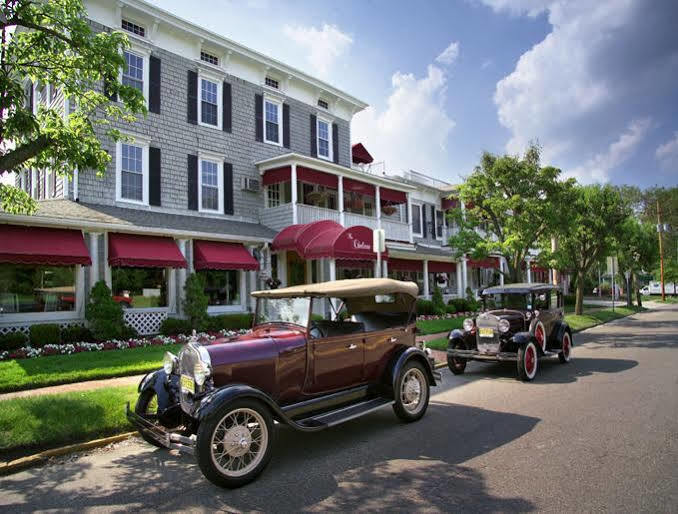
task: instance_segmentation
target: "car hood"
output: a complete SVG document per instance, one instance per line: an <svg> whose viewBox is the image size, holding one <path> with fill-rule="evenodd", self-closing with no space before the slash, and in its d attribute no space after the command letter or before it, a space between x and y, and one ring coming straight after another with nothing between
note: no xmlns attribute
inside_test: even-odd
<svg viewBox="0 0 678 514"><path fill-rule="evenodd" d="M513 333L525 330L525 320L524 313L520 311L507 309L497 309L486 312L495 316L500 319L506 319L510 324L510 332Z"/></svg>

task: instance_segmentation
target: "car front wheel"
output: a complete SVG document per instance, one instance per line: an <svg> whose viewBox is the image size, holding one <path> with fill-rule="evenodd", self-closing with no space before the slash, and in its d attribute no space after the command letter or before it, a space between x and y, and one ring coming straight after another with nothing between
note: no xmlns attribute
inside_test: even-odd
<svg viewBox="0 0 678 514"><path fill-rule="evenodd" d="M524 346L521 346L518 350L518 357L517 361L518 373L519 378L524 381L531 381L536 376L538 365L538 355L536 347L533 342L530 342Z"/></svg>
<svg viewBox="0 0 678 514"><path fill-rule="evenodd" d="M451 372L456 375L463 374L465 370L467 362L467 359L458 357L454 357L448 356L447 359L448 366ZM453 349L465 349L464 344L458 341L454 343Z"/></svg>
<svg viewBox="0 0 678 514"><path fill-rule="evenodd" d="M152 390L145 390L140 394L135 407L135 413L154 424L159 424L158 417L158 405L157 394ZM138 432L145 441L157 447L161 447L163 446L147 435L142 431Z"/></svg>
<svg viewBox="0 0 678 514"><path fill-rule="evenodd" d="M430 388L428 375L421 363L413 360L405 364L401 371L396 384L394 410L395 414L404 421L411 422L419 420L425 413L427 409L429 400Z"/></svg>
<svg viewBox="0 0 678 514"><path fill-rule="evenodd" d="M224 405L200 424L197 435L196 446L196 456L200 469L207 479L220 487L235 488L251 482L262 472L271 458L274 435L273 419L269 410L265 405L254 400L243 399Z"/></svg>

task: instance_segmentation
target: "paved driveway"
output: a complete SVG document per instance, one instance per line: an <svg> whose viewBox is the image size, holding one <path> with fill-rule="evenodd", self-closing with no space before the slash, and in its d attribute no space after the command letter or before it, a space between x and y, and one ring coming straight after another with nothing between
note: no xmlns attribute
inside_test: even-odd
<svg viewBox="0 0 678 514"><path fill-rule="evenodd" d="M678 305L600 326L576 336L576 360L567 366L554 361L544 362L535 383L516 382L511 364L471 364L466 375L457 378L444 371L445 386L436 389L426 418L410 426L398 422L389 408L318 434L300 434L288 429L280 430L274 459L259 480L237 491L220 490L204 480L190 456L175 457L135 440L0 479L0 507L12 512L44 509L125 511L141 509L169 511L176 510L347 511L351 510L430 511L547 511L678 512Z"/></svg>

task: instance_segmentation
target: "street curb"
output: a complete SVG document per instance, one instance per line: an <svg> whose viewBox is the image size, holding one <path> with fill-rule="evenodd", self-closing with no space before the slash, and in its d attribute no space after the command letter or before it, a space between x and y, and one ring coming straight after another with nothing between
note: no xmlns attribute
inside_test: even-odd
<svg viewBox="0 0 678 514"><path fill-rule="evenodd" d="M11 474L26 468L35 466L48 460L49 458L87 450L102 447L112 443L123 441L138 433L136 432L125 433L81 443L74 444L54 449L48 450L22 458L0 464L0 475L6 475Z"/></svg>

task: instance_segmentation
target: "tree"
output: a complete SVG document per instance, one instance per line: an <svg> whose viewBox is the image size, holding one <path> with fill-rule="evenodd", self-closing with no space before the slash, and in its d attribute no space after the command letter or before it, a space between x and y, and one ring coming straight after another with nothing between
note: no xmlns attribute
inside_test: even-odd
<svg viewBox="0 0 678 514"><path fill-rule="evenodd" d="M184 286L185 296L183 304L184 311L190 322L192 329L199 330L206 329L208 317L207 310L209 300L208 296L204 293L205 285L204 278L196 273L192 273L187 278Z"/></svg>
<svg viewBox="0 0 678 514"><path fill-rule="evenodd" d="M631 212L627 202L623 201L618 189L608 185L574 186L573 193L567 204L560 206L570 223L560 225L554 235L558 236L558 249L554 252L550 251L550 239L543 237L541 241L542 252L539 257L559 269L566 269L576 276L576 297L575 314L582 314L583 310L584 277L594 264L599 262L612 252L617 237L623 233L623 226Z"/></svg>
<svg viewBox="0 0 678 514"><path fill-rule="evenodd" d="M111 158L101 146L94 127L101 126L105 134L117 141L123 136L111 123L115 121L133 122L136 114L146 112L143 95L138 89L120 84L117 80L119 70L125 66L122 50L130 45L126 36L119 31L95 33L90 29L81 0L5 0L0 6L0 141L11 143L0 146L0 174L28 167L53 169L62 174L69 174L75 168L103 173ZM75 109L65 118L62 110L39 104L35 114L32 109L32 89L25 84L25 80L59 89ZM0 190L2 208L7 211L32 213L36 206L14 188L5 185ZM117 98L120 102L112 102L110 98ZM105 82L106 95L101 89Z"/></svg>
<svg viewBox="0 0 678 514"><path fill-rule="evenodd" d="M522 274L522 265L530 249L535 247L540 238L550 235L561 222L563 206L572 187L573 180L559 181L560 170L551 166L541 167L540 162L540 147L532 144L522 158L508 155L499 156L486 152L482 155L480 163L460 187L459 196L466 206L465 213L458 207L450 215L460 230L450 238L450 245L457 250L457 256L469 254L474 258L482 258L492 254L503 256L507 260L509 281L518 283Z"/></svg>

